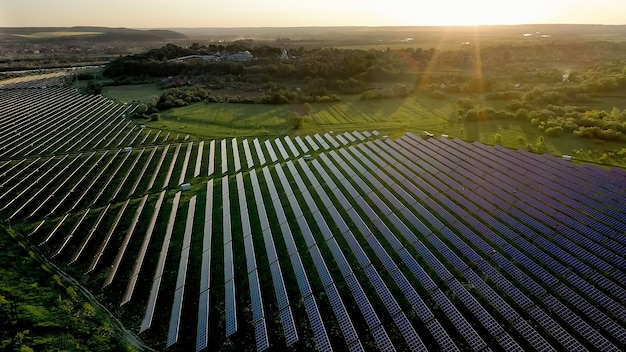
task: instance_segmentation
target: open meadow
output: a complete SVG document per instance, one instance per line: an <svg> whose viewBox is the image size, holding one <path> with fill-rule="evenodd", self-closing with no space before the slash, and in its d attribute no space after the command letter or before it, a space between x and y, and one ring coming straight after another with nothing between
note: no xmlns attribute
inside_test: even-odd
<svg viewBox="0 0 626 352"><path fill-rule="evenodd" d="M442 100L423 95L365 102L354 96L347 96L339 102L327 103L313 103L311 112L303 116L301 126L295 129L291 120L291 112L303 110L301 104L271 105L218 103L198 103L160 113L158 121L139 121L153 128L167 130L183 135L189 134L198 139L236 137L270 137L284 135L303 135L319 133L352 131L357 127L369 130L377 130L389 136L399 136L408 131L418 134L425 132L493 145L497 144L514 149L528 149L529 145L537 152L557 155L571 155L577 161L626 167L626 161L623 142L615 141L590 140L570 135L555 137L546 135L531 125L529 121L511 120L491 120L465 121L458 118L456 99L452 94ZM134 94L132 88L110 89L103 93L113 99L124 101L140 100L143 94L153 97L158 90L142 85ZM593 104L596 109L609 109L615 105L626 110L626 100L611 95ZM611 153L615 156L607 160L607 153Z"/></svg>

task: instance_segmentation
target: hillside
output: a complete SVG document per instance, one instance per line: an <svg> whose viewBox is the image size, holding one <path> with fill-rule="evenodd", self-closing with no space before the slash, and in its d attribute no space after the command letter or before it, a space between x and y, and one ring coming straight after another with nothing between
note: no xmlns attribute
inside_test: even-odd
<svg viewBox="0 0 626 352"><path fill-rule="evenodd" d="M186 35L170 30L144 30L124 28L95 27L89 26L81 26L79 27L22 27L0 28L0 40L7 42L47 42L64 41L70 39L76 39L87 40L91 42L117 42L121 41L134 42L164 41L171 40L185 39Z"/></svg>

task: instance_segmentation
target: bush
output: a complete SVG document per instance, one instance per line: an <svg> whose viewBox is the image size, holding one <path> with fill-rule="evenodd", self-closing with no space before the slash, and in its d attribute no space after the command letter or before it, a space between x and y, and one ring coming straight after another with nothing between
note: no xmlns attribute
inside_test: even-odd
<svg viewBox="0 0 626 352"><path fill-rule="evenodd" d="M457 101L457 105L461 108L466 111L473 108L476 104L474 100L466 97L467 98L461 98Z"/></svg>
<svg viewBox="0 0 626 352"><path fill-rule="evenodd" d="M526 106L525 105L522 101L516 99L511 101L507 104L506 109L510 111L518 111Z"/></svg>
<svg viewBox="0 0 626 352"><path fill-rule="evenodd" d="M557 136L555 137L561 136L564 134L564 130L562 127L558 126L554 127L550 127L545 130L546 134L547 134L550 136Z"/></svg>

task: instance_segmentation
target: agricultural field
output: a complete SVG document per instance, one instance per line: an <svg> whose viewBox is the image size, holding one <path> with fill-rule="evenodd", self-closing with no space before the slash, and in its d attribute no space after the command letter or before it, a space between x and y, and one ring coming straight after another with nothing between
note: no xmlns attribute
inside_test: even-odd
<svg viewBox="0 0 626 352"><path fill-rule="evenodd" d="M297 131L288 118L293 106L196 103L161 114L156 122L129 119L139 104L79 93L73 88L47 84L45 89L21 86L0 89L0 218L24 240L86 289L150 347L169 351L242 350L459 350L585 350L622 351L626 342L626 239L626 170L575 163L569 158L508 147L533 141L528 133L522 143L517 137L524 127L492 121L459 122L448 101L415 97L377 102L357 100L315 104ZM547 149L552 140L540 139Z"/></svg>

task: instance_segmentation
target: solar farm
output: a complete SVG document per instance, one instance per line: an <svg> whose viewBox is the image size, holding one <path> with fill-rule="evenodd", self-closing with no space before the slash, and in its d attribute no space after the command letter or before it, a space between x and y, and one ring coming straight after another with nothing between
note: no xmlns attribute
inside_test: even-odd
<svg viewBox="0 0 626 352"><path fill-rule="evenodd" d="M148 128L128 118L137 106L117 103L100 96L84 95L64 85L62 75L0 85L0 219L24 230L23 236L61 269L72 275L130 328L156 349L177 351L234 350L329 350L557 351L622 351L626 344L626 171L573 163L563 158L437 136L429 138L408 131L396 140L372 131L206 140Z"/></svg>

